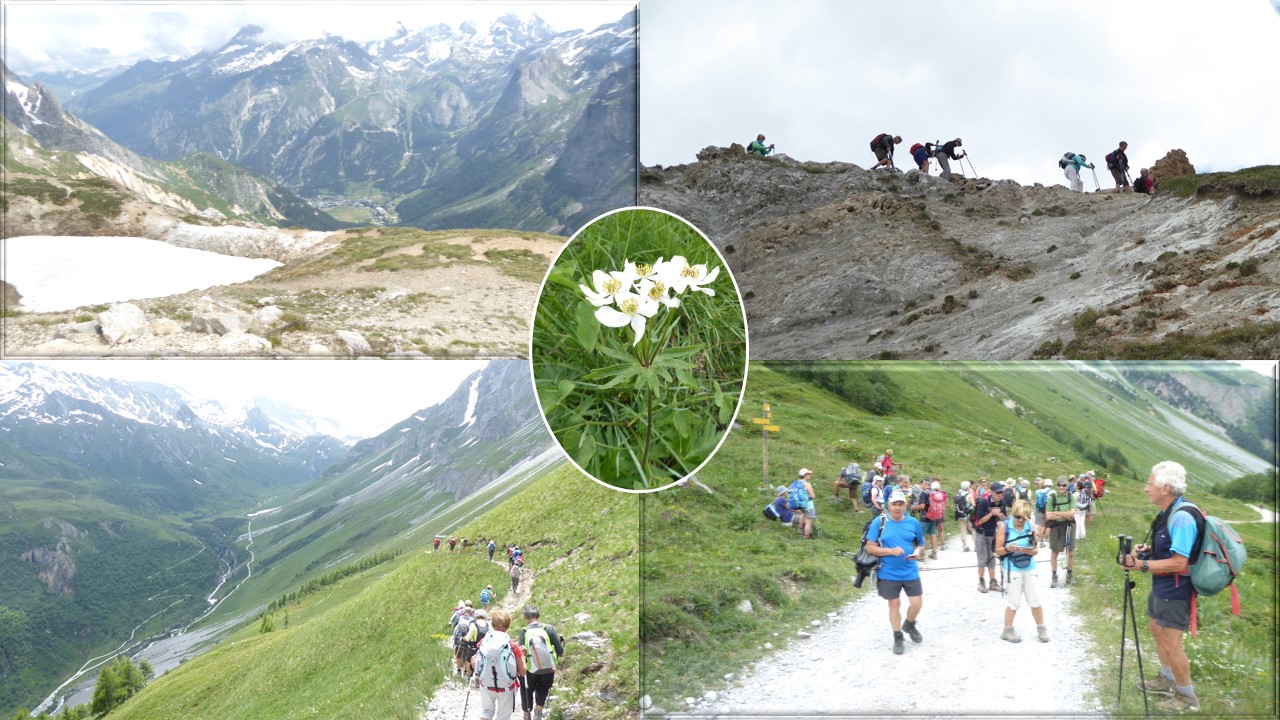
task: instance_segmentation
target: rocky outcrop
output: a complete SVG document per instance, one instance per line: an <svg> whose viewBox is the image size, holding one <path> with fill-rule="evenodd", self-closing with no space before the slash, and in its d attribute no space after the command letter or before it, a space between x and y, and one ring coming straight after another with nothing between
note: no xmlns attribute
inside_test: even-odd
<svg viewBox="0 0 1280 720"><path fill-rule="evenodd" d="M5 281L0 280L0 292L2 292L2 304L3 309L8 309L16 307L20 302L22 295L14 286Z"/></svg>
<svg viewBox="0 0 1280 720"><path fill-rule="evenodd" d="M1196 174L1195 168L1190 162L1185 152L1180 149L1172 149L1164 157L1154 163L1151 169L1151 175L1157 180Z"/></svg>
<svg viewBox="0 0 1280 720"><path fill-rule="evenodd" d="M677 213L702 230L722 252L744 297L755 357L763 359L859 359L882 358L1003 359L1056 356L1092 318L1115 315L1111 337L1141 344L1176 333L1202 334L1280 319L1280 199L1239 201L1235 196L1183 199L1168 195L1073 193L1063 186L1022 186L1013 181L952 177L952 183L916 172L870 171L849 163L799 162L786 157L750 157L739 148L704 148L696 164L641 169L640 203ZM1270 351L1265 343L1249 355Z"/></svg>
<svg viewBox="0 0 1280 720"><path fill-rule="evenodd" d="M253 321L252 316L242 312L228 303L216 301L206 296L200 298L192 312L192 318L188 328L192 332L222 335L246 330Z"/></svg>
<svg viewBox="0 0 1280 720"><path fill-rule="evenodd" d="M105 311L99 313L97 320L102 337L111 345L117 345L151 335L151 328L141 308L131 303L119 303L111 306Z"/></svg>
<svg viewBox="0 0 1280 720"><path fill-rule="evenodd" d="M59 531L59 538L53 548L42 546L35 546L19 554L17 559L37 566L37 577L52 592L59 595L70 596L74 594L74 580L77 569L70 556L71 550L70 540L77 539L88 534L77 529L69 523L51 518L47 518L41 523L45 529L52 529L56 526Z"/></svg>

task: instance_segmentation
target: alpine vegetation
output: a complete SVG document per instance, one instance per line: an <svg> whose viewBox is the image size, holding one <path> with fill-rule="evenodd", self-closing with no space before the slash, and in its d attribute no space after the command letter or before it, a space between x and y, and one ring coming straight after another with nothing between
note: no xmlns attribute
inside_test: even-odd
<svg viewBox="0 0 1280 720"><path fill-rule="evenodd" d="M589 474L611 485L636 490L655 489L692 473L713 451L735 409L745 367L745 323L734 286L722 280L720 259L695 230L678 218L654 210L628 210L603 217L583 230L570 244L546 281L536 317L533 347L535 380L546 421L568 454ZM571 336L577 344L557 342Z"/></svg>

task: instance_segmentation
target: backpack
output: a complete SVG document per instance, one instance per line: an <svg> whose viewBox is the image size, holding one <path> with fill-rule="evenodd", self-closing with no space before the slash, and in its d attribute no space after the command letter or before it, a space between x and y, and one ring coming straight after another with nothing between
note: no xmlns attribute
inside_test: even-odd
<svg viewBox="0 0 1280 720"><path fill-rule="evenodd" d="M940 491L934 491L929 496L929 501L927 510L925 514L926 519L935 521L943 519L945 514L946 495Z"/></svg>
<svg viewBox="0 0 1280 720"><path fill-rule="evenodd" d="M921 143L914 143L910 148L909 152L913 155L918 150L924 147Z"/></svg>
<svg viewBox="0 0 1280 720"><path fill-rule="evenodd" d="M867 506L872 505L872 494L873 484L872 480L865 480L862 485L861 490L861 495L863 503Z"/></svg>
<svg viewBox="0 0 1280 720"><path fill-rule="evenodd" d="M1030 491L1027 489L1019 488L1017 491L1017 498L1023 500L1030 500Z"/></svg>
<svg viewBox="0 0 1280 720"><path fill-rule="evenodd" d="M1040 513L1044 513L1046 510L1047 502L1047 498L1049 491L1047 488L1043 488L1036 492L1035 510Z"/></svg>
<svg viewBox="0 0 1280 720"><path fill-rule="evenodd" d="M471 624L469 620L467 622L463 622L466 618L460 617L458 622L455 624L453 632L453 638L455 646L461 643L465 637Z"/></svg>
<svg viewBox="0 0 1280 720"><path fill-rule="evenodd" d="M766 519L771 520L779 520L780 516L772 503L770 503L763 508L763 514Z"/></svg>
<svg viewBox="0 0 1280 720"><path fill-rule="evenodd" d="M1236 531L1217 517L1207 516L1198 506L1185 502L1178 510L1187 509L1196 518L1197 536L1190 560L1190 578L1196 594L1208 596L1215 595L1230 586L1232 590L1233 614L1239 615L1238 592L1234 585L1234 581L1241 571L1247 559L1247 552L1242 540Z"/></svg>
<svg viewBox="0 0 1280 720"><path fill-rule="evenodd" d="M871 142L870 145L871 150L875 150L881 142L887 135L887 133L878 134Z"/></svg>
<svg viewBox="0 0 1280 720"><path fill-rule="evenodd" d="M486 588L480 594L480 599L482 603L489 603L492 599L492 594L490 590Z"/></svg>
<svg viewBox="0 0 1280 720"><path fill-rule="evenodd" d="M955 502L957 519L961 519L970 515L974 509L968 492L960 492L957 496Z"/></svg>
<svg viewBox="0 0 1280 720"><path fill-rule="evenodd" d="M1014 536L1013 518L1005 518L1006 534L1005 546L1007 547L1023 539L1034 538L1034 532L1032 526L1028 524L1028 531ZM1032 560L1032 556L1022 553L1014 553L1010 552L1001 559L1009 564L1006 569L1025 569L1029 567Z"/></svg>
<svg viewBox="0 0 1280 720"><path fill-rule="evenodd" d="M1103 497L1105 490L1105 480L1102 478L1097 478L1095 481L1095 497L1099 499Z"/></svg>
<svg viewBox="0 0 1280 720"><path fill-rule="evenodd" d="M556 652L545 627L525 627L525 641L527 672L534 673L543 670L555 670L557 662Z"/></svg>
<svg viewBox="0 0 1280 720"><path fill-rule="evenodd" d="M1114 158L1113 160L1114 151L1104 156L1104 160L1106 165L1109 169L1113 169L1116 167Z"/></svg>
<svg viewBox="0 0 1280 720"><path fill-rule="evenodd" d="M517 682L518 674L515 656L511 646L510 637L506 632L496 631L488 634L477 650L476 657L476 674L483 686L491 690L508 690Z"/></svg>
<svg viewBox="0 0 1280 720"><path fill-rule="evenodd" d="M1075 153L1069 152L1065 153L1058 163L1061 169L1065 169L1068 165L1072 163L1075 157Z"/></svg>
<svg viewBox="0 0 1280 720"><path fill-rule="evenodd" d="M788 494L788 508L795 510L801 510L808 503L809 497L803 480L797 478L790 486L790 490Z"/></svg>
<svg viewBox="0 0 1280 720"><path fill-rule="evenodd" d="M483 641L490 629L490 626L488 621L482 618L477 618L471 623L476 629L476 638L475 643L478 644ZM468 635L470 632L468 629Z"/></svg>
<svg viewBox="0 0 1280 720"><path fill-rule="evenodd" d="M522 555L515 555L513 559L513 565L519 567L523 567L524 559Z"/></svg>

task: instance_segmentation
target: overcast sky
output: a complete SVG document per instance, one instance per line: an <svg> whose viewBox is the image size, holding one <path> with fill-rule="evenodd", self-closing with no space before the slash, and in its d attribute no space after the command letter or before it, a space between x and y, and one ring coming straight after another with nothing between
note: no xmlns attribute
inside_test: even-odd
<svg viewBox="0 0 1280 720"><path fill-rule="evenodd" d="M468 375L485 366L487 361L379 360L344 361L329 359L305 360L211 360L189 359L149 360L112 359L108 360L59 360L41 363L55 370L133 381L148 381L177 386L198 397L216 400L234 409L256 396L266 397L336 422L347 434L372 437L416 412L446 399Z"/></svg>
<svg viewBox="0 0 1280 720"><path fill-rule="evenodd" d="M28 2L5 0L5 63L23 78L40 71L76 70L91 71L132 64L142 59L180 58L221 47L243 27L252 24L264 27L263 39L287 42L322 37L326 32L359 42L393 37L400 21L411 30L443 22L455 28L468 20L484 31L497 18L511 11L523 17L536 14L558 31L589 29L617 21L636 5L633 1L575 0L556 2L374 2L344 2L317 0L278 2L127 3L89 0L73 3Z"/></svg>
<svg viewBox="0 0 1280 720"><path fill-rule="evenodd" d="M1199 172L1280 163L1280 3L1270 0L1013 1L791 0L785 4L763 0L643 0L641 7L641 163L648 165L690 164L703 146L747 142L764 132L779 152L801 160L853 162L865 168L874 163L869 141L881 131L904 136L896 160L899 167L915 167L905 149L913 143L961 137L979 175L1028 183L1067 183L1055 162L1067 151L1082 153L1098 165L1103 187L1113 187L1102 157L1126 139L1133 175L1174 148L1184 149Z"/></svg>

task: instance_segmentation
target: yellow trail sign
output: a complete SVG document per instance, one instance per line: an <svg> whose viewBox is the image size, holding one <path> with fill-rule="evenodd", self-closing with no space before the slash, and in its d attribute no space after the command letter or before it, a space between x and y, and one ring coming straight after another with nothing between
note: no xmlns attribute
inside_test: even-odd
<svg viewBox="0 0 1280 720"><path fill-rule="evenodd" d="M763 429L766 431L777 432L781 430L780 426L772 425L765 425Z"/></svg>

